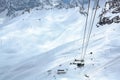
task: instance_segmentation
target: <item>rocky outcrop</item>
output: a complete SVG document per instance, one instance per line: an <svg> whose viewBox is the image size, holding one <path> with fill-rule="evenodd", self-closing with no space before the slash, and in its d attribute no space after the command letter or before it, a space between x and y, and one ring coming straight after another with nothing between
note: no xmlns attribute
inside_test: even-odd
<svg viewBox="0 0 120 80"><path fill-rule="evenodd" d="M102 26L108 24L108 25L114 23L120 23L120 14L119 16L120 12L120 0L110 0L106 2L105 5L105 6L102 11L100 15L99 16L100 18L98 24L97 22L97 27Z"/></svg>
<svg viewBox="0 0 120 80"><path fill-rule="evenodd" d="M12 15L15 11L24 10L31 8L33 8L37 6L39 6L40 2L39 4L39 0L6 0L6 5L7 3L6 8L8 11L7 15Z"/></svg>
<svg viewBox="0 0 120 80"><path fill-rule="evenodd" d="M6 0L0 0L0 13L6 9L7 5Z"/></svg>

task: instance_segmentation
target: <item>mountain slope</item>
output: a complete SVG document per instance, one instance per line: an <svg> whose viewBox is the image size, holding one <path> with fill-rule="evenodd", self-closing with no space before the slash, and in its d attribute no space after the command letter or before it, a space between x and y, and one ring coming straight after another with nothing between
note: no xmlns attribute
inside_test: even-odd
<svg viewBox="0 0 120 80"><path fill-rule="evenodd" d="M75 65L70 65L70 63L74 62L74 58L79 58L81 54L81 49L84 26L85 16L80 14L79 12L79 8L75 7L77 8L69 9L63 9L43 10L39 10L33 9L30 13L26 13L11 20L7 21L6 22L6 23L1 24L0 31L0 57L1 55L0 62L0 80L87 80L119 80L120 78L118 75L120 74L119 70L120 66L120 33L119 34L120 28L120 24L118 23L119 24L114 23L110 25L104 25L97 28L95 24L92 33L86 56L85 59L85 66L81 68L77 68L77 66ZM57 69L64 69L66 70L66 74L57 74ZM99 21L98 17L101 11L101 7L97 12L95 23ZM91 15L92 13L91 8L89 14ZM94 54L90 54L91 51Z"/></svg>
<svg viewBox="0 0 120 80"><path fill-rule="evenodd" d="M6 10L8 11L7 16L9 16L13 15L18 11L28 11L29 12L32 8L39 7L39 9L46 9L57 8L61 9L59 8L70 8L74 7L81 6L82 2L82 0L0 0L0 13Z"/></svg>

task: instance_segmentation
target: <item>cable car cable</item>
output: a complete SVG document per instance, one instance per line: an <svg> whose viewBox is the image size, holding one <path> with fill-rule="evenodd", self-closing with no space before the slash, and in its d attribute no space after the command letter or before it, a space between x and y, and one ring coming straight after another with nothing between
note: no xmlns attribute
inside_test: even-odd
<svg viewBox="0 0 120 80"><path fill-rule="evenodd" d="M97 3L94 15L92 20L90 21L92 21L88 35L86 43L85 50L83 54L83 58L84 60L85 56L88 46L91 35L94 23L94 22L96 15L97 9L99 2L99 0L97 0Z"/></svg>
<svg viewBox="0 0 120 80"><path fill-rule="evenodd" d="M87 26L89 14L90 2L90 0L89 0L88 4L87 17L86 19L84 32L82 45L82 51L81 60L84 52L83 53L84 49L85 44L84 46L85 42L86 34L87 30Z"/></svg>

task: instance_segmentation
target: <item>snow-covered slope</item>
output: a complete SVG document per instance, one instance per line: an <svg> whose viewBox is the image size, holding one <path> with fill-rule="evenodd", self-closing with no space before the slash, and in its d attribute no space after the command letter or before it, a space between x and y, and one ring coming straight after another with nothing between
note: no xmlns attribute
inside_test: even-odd
<svg viewBox="0 0 120 80"><path fill-rule="evenodd" d="M7 21L4 21L8 18L5 19L1 16L0 20L5 20L0 22L1 23L0 32L0 80L118 80L120 79L119 75L120 73L119 68L120 70L120 32L119 34L120 28L120 24L116 24L114 23L110 25L105 25L98 28L94 25L90 41L85 59L85 66L81 68L76 68L78 67L74 65L70 65L70 63L74 61L75 58L79 58L81 54L81 49L83 33L84 26L85 20L85 16L81 15L78 8L74 8L72 9L63 9L41 10L37 10L33 9L30 13L26 13L11 20ZM57 69L64 69L66 70L66 74L57 74ZM98 18L97 18L100 13L101 9L98 9L97 16L95 22L96 24L98 20ZM90 52L94 52L91 55ZM91 12L90 10L90 16L91 14L92 10Z"/></svg>

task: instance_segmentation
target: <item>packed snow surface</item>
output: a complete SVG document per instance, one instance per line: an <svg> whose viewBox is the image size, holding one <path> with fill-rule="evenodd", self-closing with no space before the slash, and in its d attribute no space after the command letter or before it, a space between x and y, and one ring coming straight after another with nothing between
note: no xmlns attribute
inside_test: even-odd
<svg viewBox="0 0 120 80"><path fill-rule="evenodd" d="M114 24L102 26L98 28L97 28L95 24L92 32L89 44L85 58L85 66L80 68L78 68L74 65L70 65L70 63L74 61L75 58L79 59L81 55L81 48L82 44L84 27L85 23L85 16L80 14L78 8L75 8L71 9L61 9L43 10L39 11L34 9L30 13L26 13L22 15L9 20L6 18L0 15L0 80L120 80L120 75L119 77L120 71L120 24ZM64 69L66 70L66 74L57 74L57 69ZM96 16L95 22L96 24L98 20L98 16L100 12L100 9L99 9ZM90 52L94 52L91 55ZM91 12L90 10L90 16L91 14L92 10Z"/></svg>

